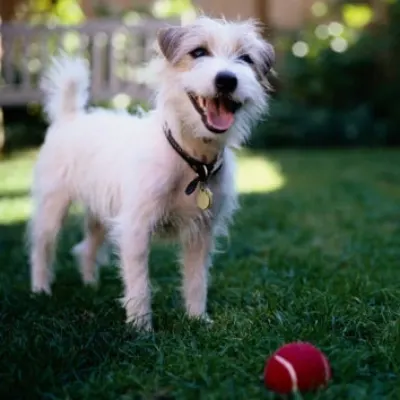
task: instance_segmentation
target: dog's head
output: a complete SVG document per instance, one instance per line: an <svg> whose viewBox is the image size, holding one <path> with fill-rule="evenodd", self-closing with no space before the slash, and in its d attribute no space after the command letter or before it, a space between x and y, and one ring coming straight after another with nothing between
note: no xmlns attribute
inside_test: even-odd
<svg viewBox="0 0 400 400"><path fill-rule="evenodd" d="M160 75L162 90L162 102L171 103L185 126L189 127L195 136L219 138L225 141L229 139L234 144L239 144L249 134L251 124L266 110L268 85L267 76L275 59L273 47L261 37L258 27L253 21L231 22L201 17L189 25L160 29L157 41L162 64Z"/></svg>

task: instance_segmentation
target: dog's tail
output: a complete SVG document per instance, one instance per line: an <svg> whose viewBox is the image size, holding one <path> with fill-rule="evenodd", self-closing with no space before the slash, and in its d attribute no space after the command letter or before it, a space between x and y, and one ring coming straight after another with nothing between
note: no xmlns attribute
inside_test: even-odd
<svg viewBox="0 0 400 400"><path fill-rule="evenodd" d="M51 64L47 71L42 76L40 82L40 88L44 95L43 106L49 120L53 122L65 116L76 114L85 108L89 98L90 72L85 60L81 58L74 58L64 53L53 59Z"/></svg>

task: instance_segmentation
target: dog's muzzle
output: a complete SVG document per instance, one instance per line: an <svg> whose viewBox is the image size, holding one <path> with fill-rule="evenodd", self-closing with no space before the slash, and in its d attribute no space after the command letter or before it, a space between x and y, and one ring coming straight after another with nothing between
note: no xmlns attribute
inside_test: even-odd
<svg viewBox="0 0 400 400"><path fill-rule="evenodd" d="M242 103L236 101L232 99L229 93L226 93L226 87L224 88L225 92L219 91L216 97L205 97L197 95L191 92L187 93L194 107L200 115L203 122L207 129L213 133L220 134L225 132L234 124L235 118L235 113L242 107ZM232 82L227 84L233 86Z"/></svg>

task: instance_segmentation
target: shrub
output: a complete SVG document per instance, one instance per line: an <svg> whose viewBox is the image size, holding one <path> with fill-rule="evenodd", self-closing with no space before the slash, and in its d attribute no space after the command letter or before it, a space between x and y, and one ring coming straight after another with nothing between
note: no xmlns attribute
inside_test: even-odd
<svg viewBox="0 0 400 400"><path fill-rule="evenodd" d="M283 57L281 74L282 88L272 99L269 115L257 127L250 145L259 148L275 146L347 146L396 145L400 144L400 132L396 129L400 122L400 73L397 68L400 48L400 6L397 2L389 5L388 20L386 24L369 24L364 30L347 25L344 21L325 24L315 21L296 37L289 38Z"/></svg>

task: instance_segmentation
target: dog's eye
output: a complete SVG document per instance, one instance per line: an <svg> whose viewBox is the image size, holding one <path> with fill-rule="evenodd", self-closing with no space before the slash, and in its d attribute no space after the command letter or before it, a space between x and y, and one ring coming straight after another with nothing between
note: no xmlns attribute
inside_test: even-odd
<svg viewBox="0 0 400 400"><path fill-rule="evenodd" d="M253 64L253 61L251 57L247 54L244 54L240 56L239 59L240 60L248 64Z"/></svg>
<svg viewBox="0 0 400 400"><path fill-rule="evenodd" d="M209 53L206 48L201 47L199 47L193 50L189 53L193 58L198 58L203 57L209 55Z"/></svg>

